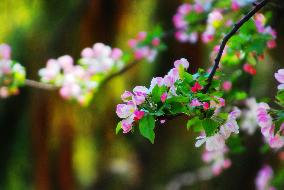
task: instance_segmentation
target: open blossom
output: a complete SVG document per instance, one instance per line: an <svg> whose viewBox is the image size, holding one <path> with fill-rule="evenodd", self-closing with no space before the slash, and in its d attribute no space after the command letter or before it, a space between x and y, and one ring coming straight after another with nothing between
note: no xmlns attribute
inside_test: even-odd
<svg viewBox="0 0 284 190"><path fill-rule="evenodd" d="M256 13L254 17L254 21L258 32L260 33L267 34L271 36L271 38L267 43L267 47L271 49L275 48L277 46L276 41L275 42L277 36L276 31L269 26L266 26L266 19L264 15L260 13Z"/></svg>
<svg viewBox="0 0 284 190"><path fill-rule="evenodd" d="M232 87L232 83L229 81L224 81L222 85L222 87L224 90L225 91L230 91Z"/></svg>
<svg viewBox="0 0 284 190"><path fill-rule="evenodd" d="M0 44L0 60L9 60L11 57L11 49L9 45L5 44Z"/></svg>
<svg viewBox="0 0 284 190"><path fill-rule="evenodd" d="M205 150L202 155L202 160L207 163L211 163L211 168L214 175L217 176L225 169L229 168L231 165L231 160L225 157L225 155L228 151L228 149L225 145L223 148L215 151L209 151L205 149Z"/></svg>
<svg viewBox="0 0 284 190"><path fill-rule="evenodd" d="M272 118L268 112L270 108L267 103L261 103L258 105L257 112L257 120L258 124L261 128L261 132L265 140L269 145L271 148L275 149L279 149L283 147L284 145L284 137L280 135L283 133L284 128L284 124L281 125L279 130L277 131L275 131L275 126L272 121Z"/></svg>
<svg viewBox="0 0 284 190"><path fill-rule="evenodd" d="M87 48L83 49L81 53L82 57L80 61L80 64L86 68L90 74L104 73L108 73L109 72L115 68L121 68L123 63L122 63L121 59L122 55L123 54L121 50L117 48L112 48L102 43L95 43L92 48Z"/></svg>
<svg viewBox="0 0 284 190"><path fill-rule="evenodd" d="M248 109L245 109L243 112L243 119L241 125L241 129L245 131L250 135L251 135L256 131L257 127L257 113L258 105L255 98L250 98L246 100L246 105Z"/></svg>
<svg viewBox="0 0 284 190"><path fill-rule="evenodd" d="M87 105L91 98L94 90L97 88L98 84L96 81L91 80L91 75L85 68L80 65L75 65L72 57L66 55L60 57L57 59L52 59L48 60L46 67L39 70L39 74L41 78L41 81L47 83L52 84L60 88L59 92L62 97L69 100L74 99L83 105Z"/></svg>
<svg viewBox="0 0 284 190"><path fill-rule="evenodd" d="M276 188L272 187L270 183L273 177L273 171L271 167L267 165L266 165L261 168L261 169L258 173L255 181L256 189L259 190L272 190Z"/></svg>
<svg viewBox="0 0 284 190"><path fill-rule="evenodd" d="M150 62L153 62L155 59L158 53L157 47L158 48L161 44L161 42L160 37L156 36L152 38L151 43L145 45L145 40L147 39L148 35L146 32L139 32L135 39L130 39L128 42L129 47L132 48L132 49L134 53L134 59L136 60L140 60L145 59Z"/></svg>
<svg viewBox="0 0 284 190"><path fill-rule="evenodd" d="M205 135L197 137L197 140L195 145L196 147L200 147L202 144L206 143L206 150L209 151L214 151L222 149L225 147L225 140L229 138L232 133L237 134L239 133L239 127L236 121L236 119L240 117L241 113L241 112L238 108L234 108L234 110L229 114L226 122L221 126L220 127L220 131L219 131L214 135L209 137L203 136Z"/></svg>
<svg viewBox="0 0 284 190"><path fill-rule="evenodd" d="M222 135L221 135L218 133L214 135L209 137L204 136L200 136L196 138L197 140L195 144L195 147L199 147L203 144L205 143L206 145L206 150L209 151L213 151L223 149L225 146L225 140Z"/></svg>
<svg viewBox="0 0 284 190"><path fill-rule="evenodd" d="M279 86L278 84L278 89L281 90L283 90L284 88L284 69L279 69L277 73L274 74L276 75L274 75L276 79L280 84Z"/></svg>
<svg viewBox="0 0 284 190"><path fill-rule="evenodd" d="M189 4L190 3L186 3L179 6L177 13L173 16L173 23L176 29L175 36L177 40L184 43L188 42L192 43L196 43L198 40L198 33L195 31L188 31L190 27L190 23L187 21L186 17L191 14L199 14L205 11L201 4L196 3L195 5Z"/></svg>
<svg viewBox="0 0 284 190"><path fill-rule="evenodd" d="M184 69L188 69L189 67L189 61L188 63L187 59L183 58L179 60L176 60L174 63L175 68L179 68L181 65Z"/></svg>
<svg viewBox="0 0 284 190"><path fill-rule="evenodd" d="M116 110L116 112L119 118L123 119L121 122L123 133L127 133L131 131L133 124L134 121L137 121L143 118L145 114L145 112L141 110L139 110L137 106L143 103L148 95L149 90L145 87L141 86L138 86L133 89L133 93L128 91L124 92L121 97L124 103L126 104L118 104Z"/></svg>
<svg viewBox="0 0 284 190"><path fill-rule="evenodd" d="M214 38L215 33L217 28L219 28L221 25L223 20L223 16L219 10L214 10L208 15L207 24L206 30L203 32L202 37L202 41L205 43L211 42Z"/></svg>

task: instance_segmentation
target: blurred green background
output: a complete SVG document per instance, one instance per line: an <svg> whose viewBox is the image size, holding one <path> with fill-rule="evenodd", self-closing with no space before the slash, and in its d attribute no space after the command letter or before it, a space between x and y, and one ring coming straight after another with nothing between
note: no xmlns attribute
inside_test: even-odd
<svg viewBox="0 0 284 190"><path fill-rule="evenodd" d="M122 135L115 136L114 130L118 120L115 113L115 107L120 101L120 94L126 89L131 89L137 85L149 85L150 79L154 76L162 76L171 68L174 60L183 57L188 58L192 64L191 69L193 73L204 62L208 62L206 50L201 44L193 45L177 43L173 38L169 38L165 41L169 48L158 56L158 60L152 64L142 62L130 71L110 81L101 91L97 93L91 106L84 108L72 103L62 100L58 93L28 88L23 88L20 95L0 101L0 190L23 190L27 189L44 190L68 190L77 189L122 190L127 189L155 190L166 189L170 183L183 173L195 171L202 166L201 155L201 149L194 148L194 136L185 130L185 119L179 118L157 128L156 144L152 145L138 134ZM158 24L168 30L172 28L171 19L181 1L177 0L21 0L0 0L0 43L4 42L10 44L13 50L13 58L23 64L27 69L28 78L38 80L37 71L45 66L46 60L70 53L74 58L79 58L81 49L91 45L96 42L102 42L114 47L127 48L127 40L133 37L140 31L146 31ZM248 151L241 155L231 155L233 166L214 180L197 182L192 186L186 186L181 189L254 189L254 178L257 171L263 163L271 159L262 156L257 149L262 138L258 134L254 137L245 139L245 143L248 147ZM283 35L280 34L278 49L271 54L271 69L263 69L260 78L268 77L272 74L273 68L283 66ZM280 5L274 7L274 23L279 33L283 34L284 16ZM264 84L271 81L259 81L255 83L264 83L260 89L255 90L256 95L270 94Z"/></svg>

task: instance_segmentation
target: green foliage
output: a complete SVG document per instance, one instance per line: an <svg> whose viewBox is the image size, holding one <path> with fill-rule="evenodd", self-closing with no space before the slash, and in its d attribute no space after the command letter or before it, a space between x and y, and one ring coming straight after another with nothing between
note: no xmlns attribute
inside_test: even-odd
<svg viewBox="0 0 284 190"><path fill-rule="evenodd" d="M152 144L154 143L155 135L154 131L155 125L155 120L153 116L149 115L146 115L148 116L144 116L140 121L139 124L139 128L141 135L148 139Z"/></svg>

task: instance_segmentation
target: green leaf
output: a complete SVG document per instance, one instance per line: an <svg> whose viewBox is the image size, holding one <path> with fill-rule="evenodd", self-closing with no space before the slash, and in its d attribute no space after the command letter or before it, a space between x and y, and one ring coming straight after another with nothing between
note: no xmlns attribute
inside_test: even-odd
<svg viewBox="0 0 284 190"><path fill-rule="evenodd" d="M210 136L214 135L218 127L219 126L217 122L211 119L207 118L208 119L204 119L202 122L202 125L205 131L206 135L206 136Z"/></svg>
<svg viewBox="0 0 284 190"><path fill-rule="evenodd" d="M175 97L173 97L166 100L166 103L171 103L175 102L182 103L188 103L189 101L189 97L177 96Z"/></svg>
<svg viewBox="0 0 284 190"><path fill-rule="evenodd" d="M186 72L183 73L184 80L188 83L192 83L194 80L192 75Z"/></svg>
<svg viewBox="0 0 284 190"><path fill-rule="evenodd" d="M157 85L153 88L152 93L152 98L155 103L161 102L161 97L164 92L166 92L167 88L164 86L160 87Z"/></svg>
<svg viewBox="0 0 284 190"><path fill-rule="evenodd" d="M117 135L122 128L122 125L120 121L117 125L116 130L115 129L116 135Z"/></svg>
<svg viewBox="0 0 284 190"><path fill-rule="evenodd" d="M187 122L187 130L188 130L193 126L202 124L201 123L201 121L197 115L196 117L195 117L191 119Z"/></svg>
<svg viewBox="0 0 284 190"><path fill-rule="evenodd" d="M146 115L148 116L144 116L140 121L139 124L139 128L141 135L148 139L152 144L154 143L155 135L154 131L155 125L155 120L153 116L149 115Z"/></svg>

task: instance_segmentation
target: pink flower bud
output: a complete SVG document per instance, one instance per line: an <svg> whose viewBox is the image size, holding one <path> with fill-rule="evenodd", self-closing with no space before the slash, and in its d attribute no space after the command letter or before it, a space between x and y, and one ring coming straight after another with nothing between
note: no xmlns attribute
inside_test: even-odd
<svg viewBox="0 0 284 190"><path fill-rule="evenodd" d="M166 92L161 95L161 100L163 104L166 100L167 98L167 93Z"/></svg>
<svg viewBox="0 0 284 190"><path fill-rule="evenodd" d="M135 114L134 120L137 121L141 119L142 119L145 114L145 113L146 112L137 110L135 111L134 112L134 116Z"/></svg>
<svg viewBox="0 0 284 190"><path fill-rule="evenodd" d="M128 46L132 48L135 48L137 45L137 41L134 39L130 39L128 42Z"/></svg>
<svg viewBox="0 0 284 190"><path fill-rule="evenodd" d="M154 47L158 47L160 44L160 39L159 38L155 38L152 40L152 44Z"/></svg>
<svg viewBox="0 0 284 190"><path fill-rule="evenodd" d="M226 91L230 91L232 87L232 83L229 81L225 81L222 85L223 89Z"/></svg>
<svg viewBox="0 0 284 190"><path fill-rule="evenodd" d="M90 58L94 56L93 49L91 48L86 48L82 50L81 55L82 57L86 58Z"/></svg>
<svg viewBox="0 0 284 190"><path fill-rule="evenodd" d="M137 36L137 40L140 41L142 41L146 39L147 33L143 31L144 32L139 32Z"/></svg>
<svg viewBox="0 0 284 190"><path fill-rule="evenodd" d="M112 50L111 57L115 60L119 60L121 58L122 54L122 53L121 49L117 48L115 48Z"/></svg>

